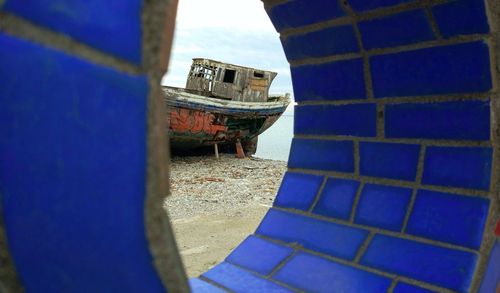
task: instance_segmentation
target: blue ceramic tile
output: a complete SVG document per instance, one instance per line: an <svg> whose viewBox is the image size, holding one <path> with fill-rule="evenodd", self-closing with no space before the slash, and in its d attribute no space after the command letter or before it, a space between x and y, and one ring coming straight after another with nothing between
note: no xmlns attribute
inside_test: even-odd
<svg viewBox="0 0 500 293"><path fill-rule="evenodd" d="M364 176L382 177L387 178L412 181L415 180L420 149L420 145L409 144L389 143L365 142L360 142L360 174Z"/></svg>
<svg viewBox="0 0 500 293"><path fill-rule="evenodd" d="M376 235L361 260L361 264L384 271L426 282L453 290L464 292L468 292L476 266L477 256L471 253L447 248L439 247L414 241L388 236L380 235Z"/></svg>
<svg viewBox="0 0 500 293"><path fill-rule="evenodd" d="M348 292L352 293L385 292L389 287L391 283L390 279L365 271L306 253L302 252L295 256L278 271L273 277L275 279L293 286L308 292Z"/></svg>
<svg viewBox="0 0 500 293"><path fill-rule="evenodd" d="M189 284L191 289L191 292L196 293L222 293L226 292L226 291L209 283L203 281L197 278L194 278L189 280Z"/></svg>
<svg viewBox="0 0 500 293"><path fill-rule="evenodd" d="M492 86L490 74L489 51L488 45L482 41L462 44L429 48L391 54L379 55L370 58L374 95L379 98L384 97L410 96L478 92L487 92Z"/></svg>
<svg viewBox="0 0 500 293"><path fill-rule="evenodd" d="M352 104L348 105L315 105L295 106L295 112L294 123L295 127L294 132L296 134L328 135L364 136L367 137L372 137L376 136L376 129L377 113L375 104Z"/></svg>
<svg viewBox="0 0 500 293"><path fill-rule="evenodd" d="M271 273L274 268L294 251L292 248L273 243L254 236L249 236L235 249L231 253L226 259L227 262L238 265L257 272L264 275Z"/></svg>
<svg viewBox="0 0 500 293"><path fill-rule="evenodd" d="M274 205L282 207L294 208L304 210L308 210L317 194L323 181L323 176L287 172L284 177L283 181L278 192Z"/></svg>
<svg viewBox="0 0 500 293"><path fill-rule="evenodd" d="M206 272L202 274L202 276L235 292L292 292L292 291L273 282L267 280L247 271L225 262L223 262Z"/></svg>
<svg viewBox="0 0 500 293"><path fill-rule="evenodd" d="M352 25L350 25L333 27L298 35L292 35L282 39L282 44L288 60L295 60L309 58L321 57L333 55L350 53L359 51L359 47L356 39L354 30Z"/></svg>
<svg viewBox="0 0 500 293"><path fill-rule="evenodd" d="M406 231L407 233L423 237L464 246L475 249L479 249L483 234L485 222L487 218L489 206L489 200L486 198L467 196L424 190L420 190L417 194L412 213L410 217Z"/></svg>
<svg viewBox="0 0 500 293"><path fill-rule="evenodd" d="M415 103L386 105L385 110L385 136L391 138L416 138L439 139L476 140L489 140L490 136L490 105L489 101L460 101L456 102L428 103Z"/></svg>
<svg viewBox="0 0 500 293"><path fill-rule="evenodd" d="M415 0L348 0L347 3L356 11L365 11L374 9L379 8L387 7L414 1Z"/></svg>
<svg viewBox="0 0 500 293"><path fill-rule="evenodd" d="M474 34L485 33L489 33L489 27L485 11L484 0L457 0L435 6L431 9L442 36L446 38L458 35Z"/></svg>
<svg viewBox="0 0 500 293"><path fill-rule="evenodd" d="M419 287L412 285L400 282L398 282L398 283L395 288L394 287L393 293L429 293L436 292L431 290L430 290Z"/></svg>
<svg viewBox="0 0 500 293"><path fill-rule="evenodd" d="M69 56L63 53L0 34L0 182L5 225L11 253L26 291L37 292L61 292L71 290L78 292L141 292L163 292L163 286L154 267L144 229L144 217L146 158L146 103L148 92L148 82L146 76L131 76ZM35 246L32 239L40 239Z"/></svg>
<svg viewBox="0 0 500 293"><path fill-rule="evenodd" d="M427 147L426 152L422 182L426 184L447 186L469 188L488 190L490 185L491 170L492 164L492 148L458 147Z"/></svg>
<svg viewBox="0 0 500 293"><path fill-rule="evenodd" d="M330 100L339 100L362 99L366 98L365 85L363 71L363 63L361 59L351 59L353 60L339 61L322 64L291 67L291 72L293 83L295 100L300 103L301 101Z"/></svg>
<svg viewBox="0 0 500 293"><path fill-rule="evenodd" d="M259 226L256 233L291 243L297 243L308 249L346 259L351 260L356 256L356 253L369 233L365 230L361 229L326 221L316 219L306 216L270 209Z"/></svg>
<svg viewBox="0 0 500 293"><path fill-rule="evenodd" d="M323 190L319 200L315 207L313 212L319 214L326 216L348 220L351 212L353 203L360 183L358 181L345 179L329 178Z"/></svg>
<svg viewBox="0 0 500 293"><path fill-rule="evenodd" d="M345 16L345 13L340 6L338 1L324 0L296 0L294 1L289 1L283 4L277 5L270 9L269 16L273 23L277 31L280 31L287 28L292 28L311 24L324 21L338 17Z"/></svg>
<svg viewBox="0 0 500 293"><path fill-rule="evenodd" d="M407 208L412 194L412 189L382 185L366 184L362 190L356 213L355 222L361 224L397 231L401 229L406 213Z"/></svg>
<svg viewBox="0 0 500 293"><path fill-rule="evenodd" d="M425 10L414 10L392 15L381 18L363 21L358 24L361 34L364 48L368 50L370 49L379 48L390 47L409 44L435 39L432 29L424 11Z"/></svg>
<svg viewBox="0 0 500 293"><path fill-rule="evenodd" d="M479 293L484 293L497 292L499 291L494 291L499 288L500 284L500 243L498 239L495 243L493 248L490 254L488 263L480 288Z"/></svg>
<svg viewBox="0 0 500 293"><path fill-rule="evenodd" d="M141 59L142 38L141 29L141 12L142 0L120 1L76 0L69 1L61 0L7 0L2 9L20 16L36 24L67 35L90 46L140 65Z"/></svg>
<svg viewBox="0 0 500 293"><path fill-rule="evenodd" d="M345 172L354 172L354 162L353 145L352 141L313 140L311 139L299 139L293 139L288 164L289 168L298 168L323 170Z"/></svg>

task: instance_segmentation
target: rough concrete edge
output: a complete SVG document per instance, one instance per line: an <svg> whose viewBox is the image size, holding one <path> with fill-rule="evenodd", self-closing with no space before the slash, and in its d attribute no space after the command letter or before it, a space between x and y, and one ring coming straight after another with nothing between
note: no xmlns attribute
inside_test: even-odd
<svg viewBox="0 0 500 293"><path fill-rule="evenodd" d="M1 200L0 201L0 292L7 292L5 293L14 292L24 292L23 288L19 279L17 275L14 263L11 257L9 252L7 238L6 236L3 218L3 210ZM0 200L2 197L2 193L0 191Z"/></svg>
<svg viewBox="0 0 500 293"><path fill-rule="evenodd" d="M144 0L142 11L142 38L143 66L148 74L150 92L148 96L147 105L147 159L146 182L145 222L146 234L156 270L166 290L173 292L189 292L187 279L177 247L172 228L167 214L163 207L163 202L169 191L169 156L168 143L165 128L165 109L160 82L167 68L173 37L178 0Z"/></svg>
<svg viewBox="0 0 500 293"><path fill-rule="evenodd" d="M489 216L486 223L479 255L480 255L473 281L470 288L470 292L478 292L480 288L490 260L490 255L496 238L494 234L495 224L499 220L500 212L500 94L499 90L500 82L500 4L498 0L485 0L485 7L491 31L489 41L490 49L491 73L493 89L491 97L491 139L493 150L491 182L490 195L491 204L488 213Z"/></svg>

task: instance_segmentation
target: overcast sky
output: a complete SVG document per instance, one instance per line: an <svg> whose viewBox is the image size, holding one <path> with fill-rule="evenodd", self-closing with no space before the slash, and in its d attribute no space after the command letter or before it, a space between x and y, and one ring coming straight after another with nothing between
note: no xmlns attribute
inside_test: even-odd
<svg viewBox="0 0 500 293"><path fill-rule="evenodd" d="M273 94L289 93L293 95L289 66L284 54L278 35L264 10L262 2L258 0L180 0L178 9L175 34L172 55L170 60L169 71L162 81L164 85L184 87L192 58L202 57L245 66L274 71L278 73L269 92Z"/></svg>

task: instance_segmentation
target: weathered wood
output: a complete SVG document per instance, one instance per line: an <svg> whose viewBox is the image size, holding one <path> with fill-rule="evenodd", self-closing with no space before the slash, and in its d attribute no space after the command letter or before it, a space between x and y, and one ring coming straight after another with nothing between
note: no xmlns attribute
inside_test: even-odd
<svg viewBox="0 0 500 293"><path fill-rule="evenodd" d="M186 89L191 90L198 91L206 95L235 101L252 102L267 102L269 88L277 73L269 71L220 62L213 60L201 58L194 58L187 78Z"/></svg>
<svg viewBox="0 0 500 293"><path fill-rule="evenodd" d="M269 128L280 116L285 110L289 103L287 94L270 102L246 102L232 101L198 95L179 88L164 87L167 116L167 124L169 128L170 144L174 149L185 149L224 143L233 144L238 138L246 148L247 143Z"/></svg>

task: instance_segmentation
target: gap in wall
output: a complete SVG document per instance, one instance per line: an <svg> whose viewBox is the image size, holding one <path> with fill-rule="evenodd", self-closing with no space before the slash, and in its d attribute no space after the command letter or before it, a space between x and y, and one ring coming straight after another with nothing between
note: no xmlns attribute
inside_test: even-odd
<svg viewBox="0 0 500 293"><path fill-rule="evenodd" d="M196 277L221 261L248 235L253 233L267 210L272 204L286 168L286 163L293 133L293 102L281 118L269 129L260 136L255 159L236 159L234 154L222 154L218 161L211 150L194 156L184 156L174 155L171 160L171 195L167 199L165 205L169 212L181 255L189 277ZM259 69L273 71L278 73L270 89L269 94L293 94L289 66L282 49L279 37L259 0L248 1L216 0L211 1L197 0L184 0L179 3L174 40L168 73L163 78L162 85L184 88L193 58L206 58ZM234 75L230 76L227 71L223 79L228 82L234 80Z"/></svg>

